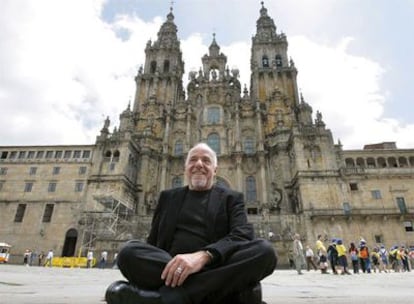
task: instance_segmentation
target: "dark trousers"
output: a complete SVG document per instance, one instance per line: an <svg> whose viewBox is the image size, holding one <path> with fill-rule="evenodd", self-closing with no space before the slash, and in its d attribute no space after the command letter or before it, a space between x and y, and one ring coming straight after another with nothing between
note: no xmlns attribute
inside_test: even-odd
<svg viewBox="0 0 414 304"><path fill-rule="evenodd" d="M306 258L307 266L307 270L310 271L310 266L313 265L311 266L315 269L313 270L317 270L318 268L315 263L312 256L307 256Z"/></svg>
<svg viewBox="0 0 414 304"><path fill-rule="evenodd" d="M182 286L173 288L165 286L161 274L165 266L172 258L168 252L148 244L136 240L130 241L120 250L118 257L118 266L122 274L133 284L140 288L160 291L164 304L192 303L196 304L203 303L207 304L220 303L231 295L239 293L258 284L260 280L269 275L273 272L277 262L275 251L268 241L260 239L240 242L235 251L224 263L213 267L207 267L200 271L189 276Z"/></svg>

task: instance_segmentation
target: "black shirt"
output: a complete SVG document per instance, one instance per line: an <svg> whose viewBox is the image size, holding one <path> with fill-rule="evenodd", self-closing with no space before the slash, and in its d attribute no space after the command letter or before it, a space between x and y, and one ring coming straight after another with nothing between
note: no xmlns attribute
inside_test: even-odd
<svg viewBox="0 0 414 304"><path fill-rule="evenodd" d="M189 190L185 197L182 208L179 214L177 221L176 229L171 247L169 251L172 256L182 253L189 253L197 251L209 244L209 241L207 235L207 221L206 219L209 197L211 190L203 191L193 191Z"/></svg>

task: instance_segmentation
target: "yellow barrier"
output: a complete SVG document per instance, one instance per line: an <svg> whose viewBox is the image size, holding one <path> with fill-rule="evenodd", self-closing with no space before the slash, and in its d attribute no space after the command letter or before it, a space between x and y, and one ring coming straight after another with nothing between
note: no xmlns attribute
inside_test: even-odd
<svg viewBox="0 0 414 304"><path fill-rule="evenodd" d="M52 266L55 267L65 267L72 268L77 267L75 268L83 267L87 268L87 258L85 257L54 257L52 261ZM91 267L94 267L96 263L95 257L92 261L92 263Z"/></svg>

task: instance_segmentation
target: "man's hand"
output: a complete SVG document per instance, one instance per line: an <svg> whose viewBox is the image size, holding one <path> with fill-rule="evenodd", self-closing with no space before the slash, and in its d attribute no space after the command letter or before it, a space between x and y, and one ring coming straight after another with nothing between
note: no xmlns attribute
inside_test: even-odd
<svg viewBox="0 0 414 304"><path fill-rule="evenodd" d="M211 259L209 255L204 251L197 251L197 252L186 254L179 254L174 257L166 266L163 271L161 275L161 279L165 280L165 285L173 287L181 286L188 276L192 274L200 271Z"/></svg>

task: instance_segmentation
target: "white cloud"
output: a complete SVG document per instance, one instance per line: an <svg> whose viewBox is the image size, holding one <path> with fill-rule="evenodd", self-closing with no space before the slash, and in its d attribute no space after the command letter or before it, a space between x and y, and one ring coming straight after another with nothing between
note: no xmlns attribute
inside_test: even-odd
<svg viewBox="0 0 414 304"><path fill-rule="evenodd" d="M348 37L341 40L337 45L319 44L302 36L290 37L290 54L293 58L299 71L298 84L307 102L313 107L314 113L318 110L322 112L324 121L332 131L335 138L340 139L345 148L361 148L366 144L387 141L396 141L400 147L414 146L414 140L405 135L413 129L412 125L402 126L395 120L386 117L384 111L387 93L382 90L380 84L385 71L379 64L372 60L350 54L347 47L352 43L353 39Z"/></svg>
<svg viewBox="0 0 414 304"><path fill-rule="evenodd" d="M107 24L100 19L102 1L52 1L26 2L23 10L20 2L9 1L3 8L0 18L1 35L4 45L0 51L0 62L4 71L1 76L0 91L0 101L3 117L2 125L7 127L0 128L0 145L35 144L93 144L105 117L109 115L116 124L119 115L133 97L135 88L133 78L136 74L139 64L144 62L143 49L148 38L155 35L161 23L159 18L147 24L136 18L119 17L113 24ZM115 35L118 27L129 29L132 33L128 40L123 40Z"/></svg>

